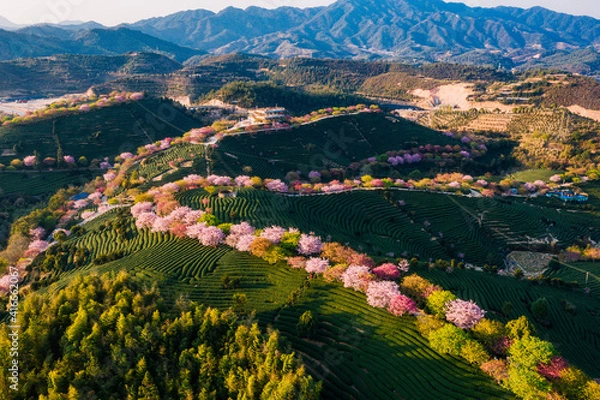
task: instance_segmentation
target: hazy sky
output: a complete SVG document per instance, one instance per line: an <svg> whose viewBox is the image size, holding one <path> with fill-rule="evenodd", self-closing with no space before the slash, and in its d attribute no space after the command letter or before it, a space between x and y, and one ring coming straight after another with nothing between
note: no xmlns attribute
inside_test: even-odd
<svg viewBox="0 0 600 400"><path fill-rule="evenodd" d="M55 22L67 20L94 20L109 25L115 25L122 22L132 22L140 19L170 14L178 11L203 8L216 11L231 5L242 8L252 5L270 8L281 6L297 6L305 7L330 4L334 0L182 0L31 0L0 0L0 15L16 23L23 24L31 24L43 22ZM597 0L451 0L460 1L472 6L484 6L509 5L523 7L530 7L538 5L555 10L580 15L590 15L600 19L600 5Z"/></svg>

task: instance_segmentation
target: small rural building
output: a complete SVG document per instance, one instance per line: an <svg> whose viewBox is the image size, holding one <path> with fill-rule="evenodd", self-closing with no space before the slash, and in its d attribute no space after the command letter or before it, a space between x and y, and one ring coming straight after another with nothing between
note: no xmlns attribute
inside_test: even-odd
<svg viewBox="0 0 600 400"><path fill-rule="evenodd" d="M287 111L285 108L278 107L274 108L264 108L249 110L249 119L252 124L260 124L273 122L280 121L284 120L287 116Z"/></svg>
<svg viewBox="0 0 600 400"><path fill-rule="evenodd" d="M85 192L80 192L80 193L72 197L71 196L71 200L75 200L74 201L86 199L89 197L89 193Z"/></svg>
<svg viewBox="0 0 600 400"><path fill-rule="evenodd" d="M584 193L576 193L571 190L558 190L556 191L551 191L546 194L547 197L552 197L557 198L565 202L588 202L588 195Z"/></svg>
<svg viewBox="0 0 600 400"><path fill-rule="evenodd" d="M218 192L218 198L233 198L237 197L237 193L233 191L227 190L222 190Z"/></svg>

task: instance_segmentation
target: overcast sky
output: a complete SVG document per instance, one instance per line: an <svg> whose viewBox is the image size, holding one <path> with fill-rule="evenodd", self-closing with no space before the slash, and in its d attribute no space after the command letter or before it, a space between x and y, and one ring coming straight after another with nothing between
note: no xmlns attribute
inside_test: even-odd
<svg viewBox="0 0 600 400"><path fill-rule="evenodd" d="M281 6L292 6L305 7L330 4L334 0L181 0L32 0L0 0L0 15L16 23L23 24L33 24L43 22L54 22L68 20L78 20L83 21L94 20L107 25L114 25L124 22L131 22L146 18L165 15L184 10L202 8L217 11L231 5L242 8L252 5L270 8ZM506 5L525 7L532 7L538 5L555 10L580 15L590 15L600 19L600 9L599 0L451 0L460 1L472 6L487 6Z"/></svg>

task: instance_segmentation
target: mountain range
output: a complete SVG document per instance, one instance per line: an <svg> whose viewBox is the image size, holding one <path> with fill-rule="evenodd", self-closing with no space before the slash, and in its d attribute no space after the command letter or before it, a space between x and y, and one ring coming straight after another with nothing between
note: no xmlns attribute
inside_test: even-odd
<svg viewBox="0 0 600 400"><path fill-rule="evenodd" d="M94 23L67 25L41 25L23 28L12 32L1 32L0 59L54 54L60 52L83 54L114 54L131 51L154 51L171 55L180 62L204 52L217 54L242 53L260 54L275 58L314 57L369 59L394 59L412 61L449 61L510 66L535 64L549 57L553 60L560 60L571 54L583 54L597 62L600 48L600 20L589 17L568 15L537 7L526 9L511 7L482 8L435 0L339 0L329 6L303 9L288 7L273 9L250 7L244 10L230 7L216 13L205 10L185 11L163 17L148 19L115 28L107 28Z"/></svg>

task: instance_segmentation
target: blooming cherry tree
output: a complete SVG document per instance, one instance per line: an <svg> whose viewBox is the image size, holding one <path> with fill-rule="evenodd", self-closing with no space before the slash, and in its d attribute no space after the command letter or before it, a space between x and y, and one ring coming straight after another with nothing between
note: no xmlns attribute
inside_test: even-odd
<svg viewBox="0 0 600 400"><path fill-rule="evenodd" d="M34 240L29 244L28 249L25 253L26 258L27 257L35 257L39 254L45 251L46 251L49 246L49 243L45 241L41 240Z"/></svg>
<svg viewBox="0 0 600 400"><path fill-rule="evenodd" d="M105 174L104 173L103 178L108 182L112 181L117 178L115 177L117 176L116 173L112 172L109 172Z"/></svg>
<svg viewBox="0 0 600 400"><path fill-rule="evenodd" d="M44 236L46 233L45 229L41 227L36 227L38 228L31 229L29 233L32 240L41 240Z"/></svg>
<svg viewBox="0 0 600 400"><path fill-rule="evenodd" d="M381 279L388 280L394 280L400 278L400 272L397 266L391 263L385 263L376 268L372 269L374 274Z"/></svg>
<svg viewBox="0 0 600 400"><path fill-rule="evenodd" d="M148 213L152 211L153 205L151 202L141 202L136 204L131 207L130 211L133 217L137 219L142 213Z"/></svg>
<svg viewBox="0 0 600 400"><path fill-rule="evenodd" d="M342 274L341 279L345 287L352 288L356 291L365 291L368 287L369 283L373 278L369 267L362 265L350 265L346 271Z"/></svg>
<svg viewBox="0 0 600 400"><path fill-rule="evenodd" d="M330 265L328 260L323 258L316 258L312 257L314 258L309 258L306 262L305 268L306 272L311 273L321 274L325 272L329 267Z"/></svg>
<svg viewBox="0 0 600 400"><path fill-rule="evenodd" d="M320 253L322 248L322 243L321 238L313 235L302 234L299 240L298 247L298 252L303 255L310 255Z"/></svg>
<svg viewBox="0 0 600 400"><path fill-rule="evenodd" d="M476 303L471 300L467 301L459 299L448 301L445 306L445 316L448 321L463 329L470 329L476 325L485 315L486 311L480 308Z"/></svg>
<svg viewBox="0 0 600 400"><path fill-rule="evenodd" d="M552 182L555 183L561 182L562 178L561 175L556 174L552 176L548 179Z"/></svg>
<svg viewBox="0 0 600 400"><path fill-rule="evenodd" d="M152 232L155 233L164 233L168 232L172 221L172 219L168 217L157 217L156 219L155 217L152 227Z"/></svg>
<svg viewBox="0 0 600 400"><path fill-rule="evenodd" d="M238 251L246 252L250 252L252 242L257 238L252 234L246 234L244 235L243 235L239 238L235 247Z"/></svg>
<svg viewBox="0 0 600 400"><path fill-rule="evenodd" d="M24 165L28 167L32 167L35 165L36 161L36 157L32 155L25 157L23 160Z"/></svg>
<svg viewBox="0 0 600 400"><path fill-rule="evenodd" d="M288 188L286 184L277 178L276 180L272 180L267 183L266 187L269 191L278 192L284 193L288 191Z"/></svg>
<svg viewBox="0 0 600 400"><path fill-rule="evenodd" d="M388 281L373 281L368 284L367 292L366 290L368 304L373 307L380 308L387 308L390 304L392 298L400 294L398 285L394 282Z"/></svg>
<svg viewBox="0 0 600 400"><path fill-rule="evenodd" d="M214 226L210 226L203 229L199 238L199 239L203 246L210 246L215 247L222 243L225 237L225 236L222 230Z"/></svg>
<svg viewBox="0 0 600 400"><path fill-rule="evenodd" d="M236 186L241 187L251 187L253 186L253 182L251 178L250 177L245 175L237 176L234 180Z"/></svg>
<svg viewBox="0 0 600 400"><path fill-rule="evenodd" d="M72 206L73 209L78 210L83 208L87 206L89 202L89 201L85 199L82 199L75 201Z"/></svg>
<svg viewBox="0 0 600 400"><path fill-rule="evenodd" d="M405 295L401 294L397 294L391 298L388 309L393 315L398 316L402 316L408 313L413 314L418 311L416 304L411 298Z"/></svg>
<svg viewBox="0 0 600 400"><path fill-rule="evenodd" d="M260 235L260 237L270 240L271 242L275 244L279 244L287 230L281 227L277 226L271 226L273 227L265 228L264 230ZM317 252L314 252L310 254L313 254Z"/></svg>
<svg viewBox="0 0 600 400"><path fill-rule="evenodd" d="M84 220L86 220L92 217L96 214L95 212L90 210L85 210L87 211L82 212L81 217ZM136 220L136 224L137 226L137 222Z"/></svg>

